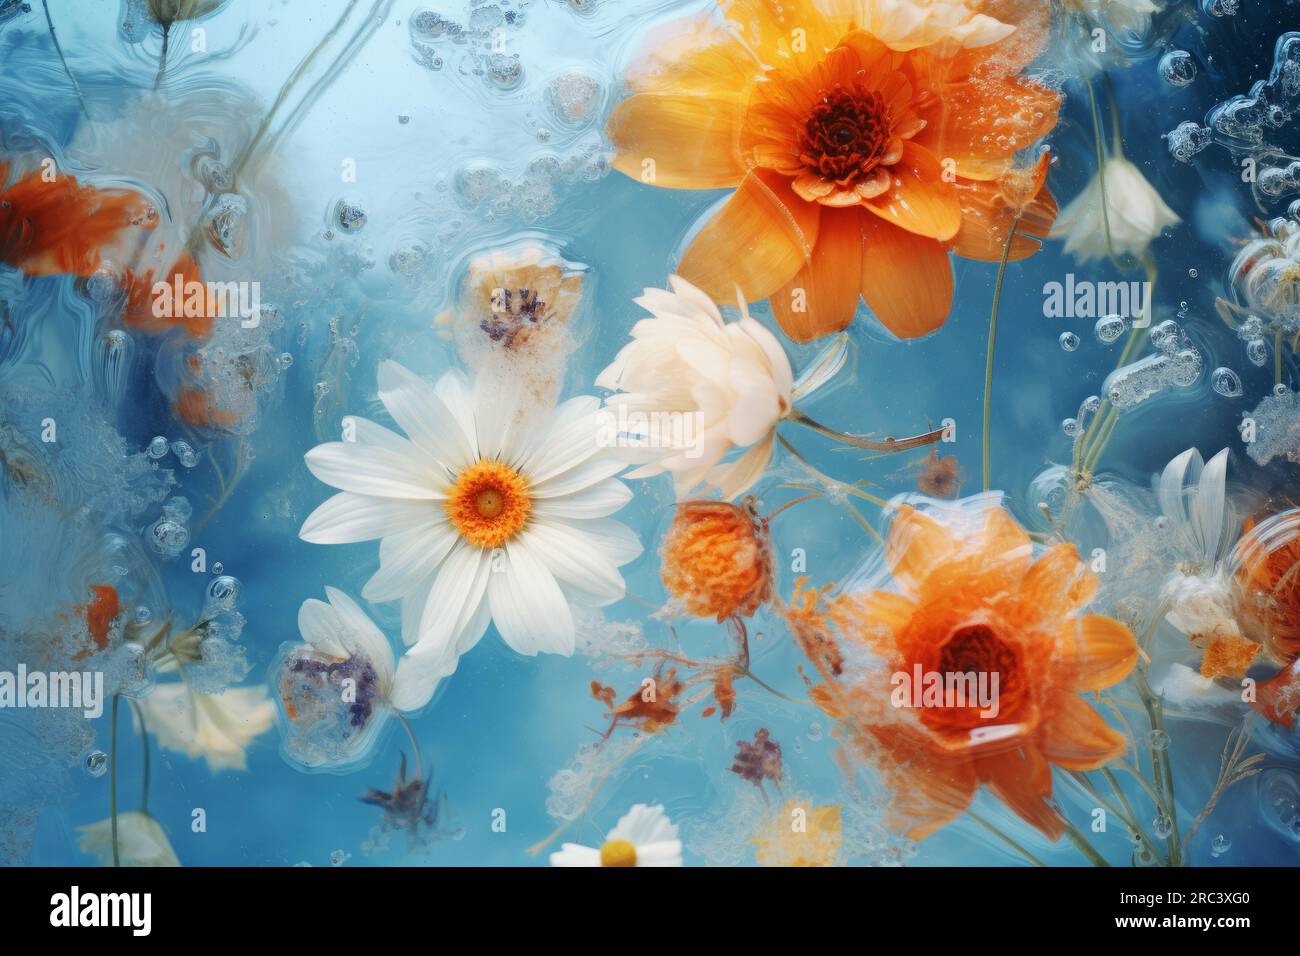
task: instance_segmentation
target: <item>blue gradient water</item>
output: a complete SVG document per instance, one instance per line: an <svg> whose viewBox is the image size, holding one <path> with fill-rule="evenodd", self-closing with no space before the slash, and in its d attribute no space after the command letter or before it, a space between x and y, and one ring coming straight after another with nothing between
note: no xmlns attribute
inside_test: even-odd
<svg viewBox="0 0 1300 956"><path fill-rule="evenodd" d="M382 417L375 395L375 366L391 356L429 378L457 362L431 325L468 256L526 233L546 239L589 268L581 346L570 361L565 394L581 394L627 339L642 288L662 285L695 222L726 193L652 189L608 170L600 160L602 118L620 94L620 71L648 24L704 5L663 0L591 0L585 12L558 0L507 3L425 2L455 23L496 23L464 44L438 40L441 70L419 62L409 25L416 8L400 1L373 5L382 21L267 155L264 170L287 200L252 226L259 255L243 265L284 320L271 348L292 354L247 441L256 454L234 492L191 542L241 582L250 682L266 680L281 644L297 640L297 607L332 584L356 596L377 565L375 544L322 547L298 539L300 523L330 492L308 473L301 457L347 413ZM185 865L328 865L335 850L351 855L348 864L544 865L526 849L552 832L547 781L595 738L601 707L589 696L590 658L519 657L490 632L412 723L447 809L438 839L412 847L400 831L380 850L365 848L379 813L358 799L368 787L388 788L410 743L391 722L367 766L346 775L301 773L281 756L275 727L252 744L245 771L221 771L152 745L149 805ZM1202 381L1126 414L1101 467L1140 483L1190 444L1209 454L1233 441L1240 414L1271 386L1271 371L1244 363L1237 340L1213 315L1235 239L1249 235L1251 210L1232 163L1175 164L1160 136L1266 74L1273 38L1297 18L1291 4L1256 4L1231 23L1201 19L1180 27L1179 45L1214 57L1189 88L1160 83L1152 59L1113 74L1125 151L1189 225L1157 245L1156 322L1179 313L1210 367L1227 364L1243 375L1245 398L1221 398ZM1055 241L1005 275L993 391L992 478L1023 522L1035 519L1029 484L1050 463L1068 463L1071 443L1060 427L1114 367L1119 347L1099 345L1088 322L1045 318L1043 286L1079 269ZM978 490L984 354L997 265L956 261L956 306L943 330L922 342L897 343L862 311L852 328L852 365L806 409L830 426L866 434L914 434L953 418L966 492ZM788 778L821 803L841 800L846 788L824 714L747 687L727 723L690 716L603 787L588 816L563 838L595 845L632 802L661 803L685 832L688 864L706 862L696 845L749 786L728 771L735 744L765 726L783 743ZM219 102L256 104L240 119L254 127L294 68L349 6L346 0L234 0L205 20L207 54L174 44L162 101L214 94ZM108 184L130 170L85 167L75 145L87 124L52 46L42 6L0 21L0 154L44 144L64 167ZM65 760L23 736L21 715L0 723L0 799L37 810L28 853L6 862L88 865L73 828L107 817L109 777L91 777L80 765L86 751L109 748L108 714L93 723L94 739ZM0 387L94 404L94 313L69 276L27 280L1 269L0 292L23 327L23 348L0 352ZM130 43L118 30L130 5L111 0L51 2L58 38L92 115L111 128L155 80L158 35ZM776 527L779 592L788 594L795 577L787 555L802 547L814 583L844 580L872 545L841 507L814 500ZM1190 850L1195 864L1300 864L1300 848L1261 822L1254 780L1230 790ZM668 635L646 610L664 601L655 548L671 518L672 490L662 478L636 484L637 498L620 516L640 534L647 553L625 569L631 598L605 611L610 621L640 620L653 641ZM883 498L913 489L920 454L865 460L809 433L791 436L818 468L845 480L869 479ZM136 380L108 419L136 453L155 435L184 437L148 376L140 374L159 343L137 335ZM1095 172L1091 118L1081 88L1068 82L1050 186L1063 201L1075 195ZM1225 728L1215 723L1173 722L1182 812L1195 815L1214 780ZM907 859L917 865L1016 862L1014 855L965 820L928 839ZM753 670L782 690L799 697L798 659L777 619L761 611ZM565 129L546 111L546 84L568 69L597 79L602 101L584 125ZM163 585L179 621L198 615L210 574L194 574L184 557L159 564ZM118 795L124 810L138 806L143 754L125 711L119 721ZM522 66L522 82L508 90L473 72L468 48L490 52L493 28ZM1049 862L1075 863L1069 844L1050 847L984 794L975 805ZM199 515L218 491L209 447L195 469L165 462ZM683 647L701 653L726 651L719 626L679 626ZM365 228L349 235L329 223L340 199L365 210ZM416 276L396 273L389 257L418 243L429 252ZM3 601L49 607L56 589L5 591ZM355 345L355 355L328 360L332 320ZM1127 840L1116 830L1097 842L1114 862L1128 862ZM396 605L369 608L394 639L399 625ZM12 557L36 545L8 530L0 545ZM1085 800L1058 783L1063 806L1085 816ZM1221 832L1231 838L1230 852L1214 859L1208 843ZM818 346L789 346L797 372ZM527 171L540 158L556 160L555 178ZM362 0L347 23L350 33L373 11ZM1083 339L1075 353L1057 345L1066 329ZM206 832L191 832L194 809L206 811ZM495 810L506 810L505 833L491 827ZM356 182L341 181L345 161L355 161ZM1274 745L1294 762L1295 740ZM1090 278L1120 278L1094 266ZM229 439L215 454L229 463Z"/></svg>

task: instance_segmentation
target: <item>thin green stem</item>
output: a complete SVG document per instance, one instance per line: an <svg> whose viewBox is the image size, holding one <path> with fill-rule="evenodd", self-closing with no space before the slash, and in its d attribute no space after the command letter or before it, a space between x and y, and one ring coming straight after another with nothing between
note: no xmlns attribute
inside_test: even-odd
<svg viewBox="0 0 1300 956"><path fill-rule="evenodd" d="M151 757L149 745L148 730L143 711L138 702L131 699L130 703L140 728L140 736L142 747L142 764L141 811L148 814L148 806L151 770Z"/></svg>
<svg viewBox="0 0 1300 956"><path fill-rule="evenodd" d="M991 440L991 397L997 329L1001 299L1007 266L1021 216L1019 212L1010 225L998 269L994 290L989 324L983 396L982 450L982 465L983 487L985 491L990 490L991 476L990 456Z"/></svg>
<svg viewBox="0 0 1300 956"><path fill-rule="evenodd" d="M49 31L53 45L60 60L64 71L68 77L73 87L85 116L90 119L88 107L76 78L71 71L57 36L50 11L48 0L43 0L43 4Z"/></svg>
<svg viewBox="0 0 1300 956"><path fill-rule="evenodd" d="M419 743L414 734L413 729L407 719L400 711L394 710L393 712L401 726L403 727L413 748L416 765L416 772L415 779L424 781L421 749Z"/></svg>
<svg viewBox="0 0 1300 956"><path fill-rule="evenodd" d="M1062 815L1065 827L1065 835L1080 853L1088 860L1091 865L1098 867L1106 867L1110 865L1093 846L1086 836L1071 822Z"/></svg>
<svg viewBox="0 0 1300 956"><path fill-rule="evenodd" d="M978 815L974 811L968 810L966 815L1004 842L1027 859L1033 866L1044 867L1044 863L1026 848L991 822Z"/></svg>
<svg viewBox="0 0 1300 956"><path fill-rule="evenodd" d="M117 764L118 758L117 729L120 694L115 693L112 699L110 721L110 811L112 857L114 867L120 867L118 831L117 792Z"/></svg>
<svg viewBox="0 0 1300 956"><path fill-rule="evenodd" d="M156 92L159 88L164 77L167 61L171 23L161 24L163 35L159 64L153 88Z"/></svg>

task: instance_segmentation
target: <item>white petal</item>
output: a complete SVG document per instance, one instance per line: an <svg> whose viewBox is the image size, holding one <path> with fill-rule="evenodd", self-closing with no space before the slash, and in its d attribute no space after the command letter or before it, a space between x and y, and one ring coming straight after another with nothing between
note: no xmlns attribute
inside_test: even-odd
<svg viewBox="0 0 1300 956"><path fill-rule="evenodd" d="M453 370L446 373L440 378L435 387L435 393L459 424L467 444L471 451L471 460L477 460L482 456L477 443L477 433L475 408L469 383L461 372Z"/></svg>
<svg viewBox="0 0 1300 956"><path fill-rule="evenodd" d="M552 498L571 494L581 491L615 476L626 467L626 463L606 450L565 471L531 486L530 493L535 498Z"/></svg>
<svg viewBox="0 0 1300 956"><path fill-rule="evenodd" d="M341 629L336 611L331 605L317 599L307 599L300 607L298 618L298 627L303 640L324 654L341 659L347 658L350 654L341 640Z"/></svg>
<svg viewBox="0 0 1300 956"><path fill-rule="evenodd" d="M380 568L365 584L362 593L367 600L379 602L402 598L414 591L433 574L459 538L444 514L427 517L418 524L385 537L380 545Z"/></svg>
<svg viewBox="0 0 1300 956"><path fill-rule="evenodd" d="M575 519L586 519L606 517L618 511L633 498L632 492L621 480L611 478L568 495L550 498L538 498L533 501L532 514L538 518L553 517Z"/></svg>
<svg viewBox="0 0 1300 956"><path fill-rule="evenodd" d="M601 420L599 399L589 396L580 396L564 403L555 410L546 424L528 444L517 460L516 467L534 483L538 483L577 466L600 451Z"/></svg>
<svg viewBox="0 0 1300 956"><path fill-rule="evenodd" d="M637 867L683 867L682 844L680 840L673 839L655 842L643 845L636 845Z"/></svg>
<svg viewBox="0 0 1300 956"><path fill-rule="evenodd" d="M632 807L618 822L608 835L608 839L622 839L638 847L659 842L676 840L678 836L678 829L667 816L662 805L637 804Z"/></svg>
<svg viewBox="0 0 1300 956"><path fill-rule="evenodd" d="M502 639L518 653L531 657L539 652L572 655L575 643L574 624L569 606L552 572L532 551L525 537L520 536L506 544L504 558L492 560L493 568L488 580L488 595L493 620Z"/></svg>
<svg viewBox="0 0 1300 956"><path fill-rule="evenodd" d="M580 595L585 603L604 605L621 599L625 593L625 581L616 569L618 565L609 554L599 547L598 540L586 535L577 527L558 521L532 524L519 538L526 541L530 549L541 558L557 580Z"/></svg>
<svg viewBox="0 0 1300 956"><path fill-rule="evenodd" d="M394 533L428 516L432 508L442 509L440 505L432 504L427 500L380 498L341 491L325 501L310 514L299 531L300 538L313 543L324 544L352 543L370 540Z"/></svg>
<svg viewBox="0 0 1300 956"><path fill-rule="evenodd" d="M601 867L600 850L571 843L564 843L559 851L551 854L550 859L550 865L554 867Z"/></svg>
<svg viewBox="0 0 1300 956"><path fill-rule="evenodd" d="M414 443L449 470L456 471L475 461L474 448L453 414L438 396L434 386L394 361L385 361L380 364L378 373L379 397L394 419Z"/></svg>
<svg viewBox="0 0 1300 956"><path fill-rule="evenodd" d="M440 656L454 651L464 630L476 613L485 596L490 565L489 555L480 549L462 543L455 547L438 570L421 618L418 639L410 654L418 650Z"/></svg>
<svg viewBox="0 0 1300 956"><path fill-rule="evenodd" d="M1228 461L1228 451L1226 447L1213 457L1203 469L1192 504L1193 526L1197 533L1197 541L1203 557L1211 564L1216 560L1223 536L1226 499L1226 472Z"/></svg>
<svg viewBox="0 0 1300 956"><path fill-rule="evenodd" d="M763 441L754 445L738 458L733 461L718 465L708 471L707 478L708 483L718 488L724 499L731 500L750 488L762 475L770 462L774 444L774 435L770 435Z"/></svg>
<svg viewBox="0 0 1300 956"><path fill-rule="evenodd" d="M382 686L387 687L393 675L394 657L390 642L364 611L350 597L340 590L327 586L325 591L331 605L336 612L340 627L339 642L350 654L368 660L376 669Z"/></svg>
<svg viewBox="0 0 1300 956"><path fill-rule="evenodd" d="M434 462L410 446L410 451L403 453L357 442L332 442L316 446L306 454L305 461L310 471L320 480L341 490L387 498L412 499L439 499L445 497L442 490L447 484L447 477Z"/></svg>
<svg viewBox="0 0 1300 956"><path fill-rule="evenodd" d="M418 710L430 701L441 679L454 672L458 659L455 654L439 654L432 647L419 652L413 648L403 655L398 662L389 701L396 710L404 712Z"/></svg>

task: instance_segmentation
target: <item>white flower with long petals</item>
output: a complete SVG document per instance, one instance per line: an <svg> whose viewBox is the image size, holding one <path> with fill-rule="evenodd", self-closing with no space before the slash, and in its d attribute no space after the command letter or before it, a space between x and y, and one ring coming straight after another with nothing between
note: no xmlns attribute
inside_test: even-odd
<svg viewBox="0 0 1300 956"><path fill-rule="evenodd" d="M564 402L527 431L518 425L519 393L478 383L473 389L461 374L450 371L434 386L389 360L379 366L379 398L408 438L361 418L352 419L356 440L321 444L306 454L307 466L319 480L342 490L309 515L299 534L306 541L335 544L380 539L380 570L364 585L363 596L372 601L403 600L403 639L411 646L398 665L393 704L401 710L415 709L430 700L438 680L454 671L459 657L478 641L491 621L506 644L521 654L573 654L576 636L570 604L605 605L623 598L626 584L617 569L642 553L632 531L609 517L631 499L631 491L615 477L626 465L601 439L604 419L598 398L583 396Z"/></svg>
<svg viewBox="0 0 1300 956"><path fill-rule="evenodd" d="M141 811L131 811L117 815L117 864L126 867L177 867L181 865L161 825L150 815ZM78 845L81 852L95 856L102 866L114 866L112 817L78 828Z"/></svg>
<svg viewBox="0 0 1300 956"><path fill-rule="evenodd" d="M1066 238L1065 251L1075 256L1082 262L1105 258L1113 251L1117 255L1143 256L1151 242L1167 228L1181 221L1134 164L1121 156L1111 156L1083 191L1061 211L1050 234L1054 238Z"/></svg>
<svg viewBox="0 0 1300 956"><path fill-rule="evenodd" d="M658 459L626 475L635 479L671 471L679 498L702 484L718 487L724 498L733 498L752 486L771 460L777 424L793 410L794 381L790 363L775 336L746 313L736 322L725 323L717 306L706 294L679 277L671 276L669 290L649 289L635 301L652 314L632 327L632 340L597 377L595 385L617 391L606 401L613 419L664 452ZM723 461L733 449L748 449L734 460ZM685 423L672 429L658 425L662 422Z"/></svg>
<svg viewBox="0 0 1300 956"><path fill-rule="evenodd" d="M600 848L592 848L567 842L550 857L550 865L564 867L679 867L683 865L682 844L678 836L678 829L666 815L661 805L636 804L619 821Z"/></svg>
<svg viewBox="0 0 1300 956"><path fill-rule="evenodd" d="M307 768L339 771L352 768L366 758L391 714L404 708L394 701L421 696L418 688L406 687L399 696L394 649L386 636L354 600L338 589L325 587L328 603L310 598L299 607L298 624L304 644L287 646L278 666L278 694L284 716L285 748L290 757Z"/></svg>
<svg viewBox="0 0 1300 956"><path fill-rule="evenodd" d="M1168 463L1156 485L1157 499L1167 525L1166 531L1174 538L1178 551L1188 557L1165 579L1159 593L1167 621L1208 653L1201 673L1211 676L1246 670L1242 662L1253 658L1257 645L1243 637L1234 612L1231 574L1223 560L1235 541L1228 529L1235 524L1226 496L1227 449L1223 449L1206 464L1196 448L1188 449Z"/></svg>
<svg viewBox="0 0 1300 956"><path fill-rule="evenodd" d="M230 687L218 694L196 692L186 681L155 684L138 703L145 727L155 738L160 747L182 753L193 759L204 758L212 771L227 769L246 770L246 749L256 737L270 728L274 719L274 705L269 701L266 686Z"/></svg>

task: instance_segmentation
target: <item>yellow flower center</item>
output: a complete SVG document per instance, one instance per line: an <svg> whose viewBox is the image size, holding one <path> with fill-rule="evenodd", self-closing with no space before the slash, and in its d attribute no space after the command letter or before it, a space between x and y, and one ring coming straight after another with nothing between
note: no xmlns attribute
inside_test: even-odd
<svg viewBox="0 0 1300 956"><path fill-rule="evenodd" d="M448 493L445 507L453 527L470 544L486 549L499 547L522 529L531 510L528 482L516 470L500 462L483 460L476 463L459 474Z"/></svg>
<svg viewBox="0 0 1300 956"><path fill-rule="evenodd" d="M613 839L608 841L600 848L601 867L635 867L637 863L637 855L635 847L628 841L620 839Z"/></svg>

